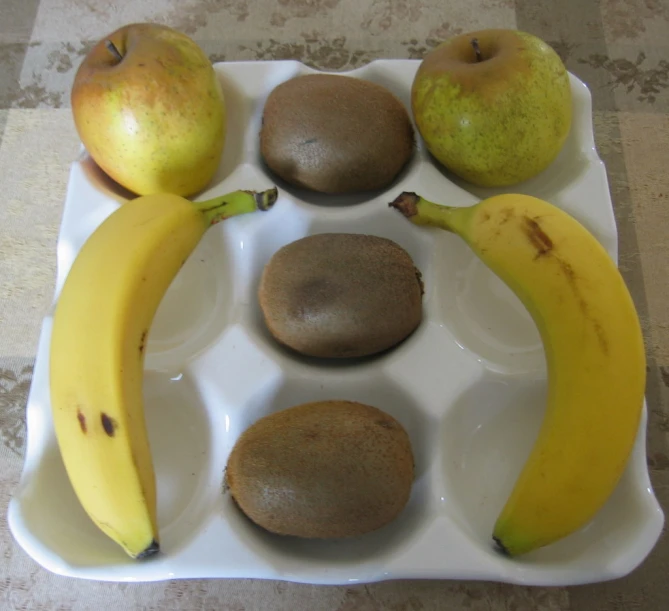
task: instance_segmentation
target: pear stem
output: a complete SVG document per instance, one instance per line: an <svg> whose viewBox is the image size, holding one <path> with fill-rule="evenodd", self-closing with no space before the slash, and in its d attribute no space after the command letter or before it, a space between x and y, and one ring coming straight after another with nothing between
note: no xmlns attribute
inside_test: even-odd
<svg viewBox="0 0 669 611"><path fill-rule="evenodd" d="M105 45L107 49L115 58L118 62L122 62L123 58L122 54L120 53L118 49L111 40L107 39L106 41L105 39Z"/></svg>
<svg viewBox="0 0 669 611"><path fill-rule="evenodd" d="M474 50L476 58L477 63L482 61L483 60L482 55L479 44L477 38L474 38L471 40L471 44Z"/></svg>
<svg viewBox="0 0 669 611"><path fill-rule="evenodd" d="M254 212L258 210L263 211L269 210L277 200L278 194L277 187L259 192L247 190L238 190L209 200L193 203L203 215L207 227L234 216Z"/></svg>

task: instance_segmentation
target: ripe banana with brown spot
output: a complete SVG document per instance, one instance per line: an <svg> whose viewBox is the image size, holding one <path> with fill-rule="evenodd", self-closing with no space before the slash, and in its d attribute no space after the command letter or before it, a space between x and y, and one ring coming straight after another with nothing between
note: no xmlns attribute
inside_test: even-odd
<svg viewBox="0 0 669 611"><path fill-rule="evenodd" d="M451 207L434 204L413 193L402 193L391 205L415 224L442 228L460 236L477 256L515 292L531 315L541 335L547 363L548 393L545 417L531 453L495 525L492 536L502 550L513 557L555 542L587 524L606 502L619 481L633 447L643 406L646 370L643 338L636 309L623 279L613 260L590 232L565 211L538 198L516 194L493 196L469 207Z"/></svg>
<svg viewBox="0 0 669 611"><path fill-rule="evenodd" d="M128 201L105 219L84 244L69 272L57 300L53 321L50 351L50 395L56 437L68 476L82 506L97 526L134 558L147 557L159 551L155 477L144 417L142 388L145 348L152 321L163 296L181 267L210 226L226 218L270 208L277 198L276 188L259 193L239 190L205 202L193 202L173 194L147 195Z"/></svg>

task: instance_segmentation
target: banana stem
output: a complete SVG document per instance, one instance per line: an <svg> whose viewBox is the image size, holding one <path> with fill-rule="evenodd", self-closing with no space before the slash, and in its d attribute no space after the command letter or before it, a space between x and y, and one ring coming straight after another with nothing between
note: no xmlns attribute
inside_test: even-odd
<svg viewBox="0 0 669 611"><path fill-rule="evenodd" d="M470 208L456 207L441 205L431 202L413 192L402 192L389 206L401 212L408 220L417 225L426 225L440 228L458 234L462 232Z"/></svg>
<svg viewBox="0 0 669 611"><path fill-rule="evenodd" d="M267 190L259 192L248 190L238 190L206 201L193 203L203 215L207 228L228 218L257 211L267 211L274 205L278 196L278 189L274 187Z"/></svg>

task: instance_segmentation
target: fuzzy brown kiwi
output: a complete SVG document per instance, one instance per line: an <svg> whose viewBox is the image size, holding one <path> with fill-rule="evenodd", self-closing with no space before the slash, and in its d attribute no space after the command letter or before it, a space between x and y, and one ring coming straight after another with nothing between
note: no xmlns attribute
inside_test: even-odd
<svg viewBox="0 0 669 611"><path fill-rule="evenodd" d="M390 184L410 159L414 150L414 131L407 109L391 91L376 83L342 75L311 74L293 78L279 85L270 93L264 107L260 139L261 155L268 167L281 178L295 186L329 194L360 192L384 188Z"/></svg>
<svg viewBox="0 0 669 611"><path fill-rule="evenodd" d="M264 268L258 290L258 298L267 328L277 341L303 355L326 358L347 358L368 356L391 348L409 336L421 323L423 286L420 273L407 252L392 240L372 235L345 233L325 233L306 237L288 244L277 251Z"/></svg>
<svg viewBox="0 0 669 611"><path fill-rule="evenodd" d="M338 538L358 536L377 529L396 519L409 500L414 477L414 458L408 434L398 421L378 408L352 401L331 400L302 404L265 416L244 431L234 446L227 463L226 482L230 493L243 513L259 526L273 533L308 538Z"/></svg>

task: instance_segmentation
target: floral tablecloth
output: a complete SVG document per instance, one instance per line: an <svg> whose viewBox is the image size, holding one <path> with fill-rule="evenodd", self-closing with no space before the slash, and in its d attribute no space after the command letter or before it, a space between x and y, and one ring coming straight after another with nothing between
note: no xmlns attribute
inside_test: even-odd
<svg viewBox="0 0 669 611"><path fill-rule="evenodd" d="M593 96L596 145L607 167L619 230L620 265L643 320L649 363L647 398L649 407L648 462L654 488L665 510L669 511L669 129L669 1L653 0L297 0L0 0L0 608L72 611L109 609L255 611L371 611L486 610L596 611L669 609L669 537L665 532L649 558L629 577L608 583L570 588L528 588L486 583L435 581L404 581L346 587L320 587L254 580L180 581L149 584L95 583L59 577L44 571L17 546L7 528L6 507L20 475L25 442L25 410L40 324L52 298L55 270L55 248L70 163L77 156L79 144L72 122L68 96L75 70L92 43L116 27L135 21L156 21L178 28L198 41L214 61L296 59L325 70L349 70L377 58L419 58L449 35L474 29L497 26L523 29L538 35L556 47L569 69L588 84Z"/></svg>

